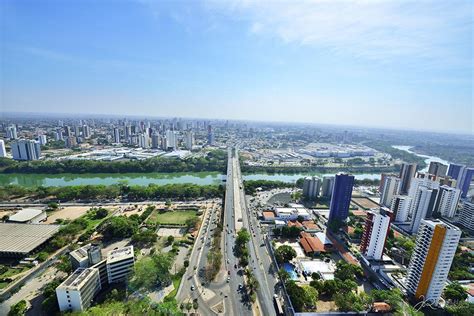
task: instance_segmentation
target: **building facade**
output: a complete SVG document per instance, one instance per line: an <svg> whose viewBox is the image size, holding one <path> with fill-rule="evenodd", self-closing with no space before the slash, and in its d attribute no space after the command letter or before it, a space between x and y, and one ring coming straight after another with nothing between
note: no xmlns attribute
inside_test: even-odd
<svg viewBox="0 0 474 316"><path fill-rule="evenodd" d="M79 268L72 274L60 285L56 289L57 299L60 311L64 312L69 311L83 311L89 307L94 297L101 288L101 286L98 269L93 268Z"/></svg>
<svg viewBox="0 0 474 316"><path fill-rule="evenodd" d="M386 208L382 208L379 210L374 210L367 212L367 215L360 245L360 250L368 259L381 260L383 253L386 240L390 227L390 223L393 217L393 213Z"/></svg>
<svg viewBox="0 0 474 316"><path fill-rule="evenodd" d="M407 194L410 188L411 182L415 175L417 167L417 164L413 163L414 164L403 163L400 172L399 177L401 180L401 184L400 193L403 194Z"/></svg>
<svg viewBox="0 0 474 316"><path fill-rule="evenodd" d="M349 212L350 203L352 195L352 191L354 182L354 176L348 174L340 173L335 176L335 180L333 192L330 205L329 223L340 221L338 222L346 222Z"/></svg>
<svg viewBox="0 0 474 316"><path fill-rule="evenodd" d="M417 236L415 248L409 264L406 282L407 291L418 300L423 300L433 304L437 305L445 285L446 281L459 240L461 236L461 230L455 226L440 220L422 220L419 231Z"/></svg>
<svg viewBox="0 0 474 316"><path fill-rule="evenodd" d="M380 202L380 204L386 207L390 207L392 202L393 197L400 194L401 186L401 180L399 177L391 176L387 176L385 177L384 178L384 182L382 186Z"/></svg>
<svg viewBox="0 0 474 316"><path fill-rule="evenodd" d="M41 155L41 150L39 141L21 139L20 140L12 141L11 143L11 147L13 159L18 160L22 160L26 161L31 160L36 160L40 159Z"/></svg>

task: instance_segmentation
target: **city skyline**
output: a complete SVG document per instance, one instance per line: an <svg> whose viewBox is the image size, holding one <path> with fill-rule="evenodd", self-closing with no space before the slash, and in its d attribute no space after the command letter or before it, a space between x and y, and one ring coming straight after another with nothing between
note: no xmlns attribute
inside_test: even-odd
<svg viewBox="0 0 474 316"><path fill-rule="evenodd" d="M230 2L220 3L213 1L175 3L147 1L133 1L94 3L80 1L66 5L56 1L28 2L17 3L6 1L0 5L2 13L2 76L0 80L2 93L2 112L46 112L125 115L178 117L306 123L420 130L473 134L472 82L472 3L458 0L454 6L446 2L401 3L387 2L372 4L364 2L342 2L329 6L323 2L273 3Z"/></svg>

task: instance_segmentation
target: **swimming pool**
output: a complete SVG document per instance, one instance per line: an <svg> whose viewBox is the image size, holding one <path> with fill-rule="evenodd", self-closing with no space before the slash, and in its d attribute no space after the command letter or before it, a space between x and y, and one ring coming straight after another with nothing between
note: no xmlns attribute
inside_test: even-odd
<svg viewBox="0 0 474 316"><path fill-rule="evenodd" d="M289 275L292 280L297 280L298 278L297 274L294 269L294 266L292 264L288 263L284 263L283 268Z"/></svg>

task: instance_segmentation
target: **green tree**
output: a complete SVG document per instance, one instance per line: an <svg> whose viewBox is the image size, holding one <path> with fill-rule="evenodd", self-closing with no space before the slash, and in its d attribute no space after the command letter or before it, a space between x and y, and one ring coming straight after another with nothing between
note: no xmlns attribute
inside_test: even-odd
<svg viewBox="0 0 474 316"><path fill-rule="evenodd" d="M347 263L341 260L336 263L336 270L334 274L334 277L343 281L347 280L347 279L356 281L356 277L359 277L363 275L363 271L361 267L353 264Z"/></svg>
<svg viewBox="0 0 474 316"><path fill-rule="evenodd" d="M22 300L12 306L8 314L8 316L20 316L25 315L25 314L27 310L27 302L24 300Z"/></svg>
<svg viewBox="0 0 474 316"><path fill-rule="evenodd" d="M446 309L451 315L455 316L459 316L474 315L474 304L464 301L454 305L447 305Z"/></svg>
<svg viewBox="0 0 474 316"><path fill-rule="evenodd" d="M457 282L453 282L451 283L445 287L444 292L444 298L452 302L456 302L463 301L468 297L467 292L463 286L462 286Z"/></svg>
<svg viewBox="0 0 474 316"><path fill-rule="evenodd" d="M279 263L288 262L290 261L297 256L297 253L296 252L291 246L287 245L282 245L276 249L275 254L276 259Z"/></svg>
<svg viewBox="0 0 474 316"><path fill-rule="evenodd" d="M138 229L138 223L130 219L125 216L115 216L108 219L103 223L101 227L101 232L103 233L105 240L116 238L124 238L131 237Z"/></svg>
<svg viewBox="0 0 474 316"><path fill-rule="evenodd" d="M368 309L369 303L369 299L365 293L358 295L352 291L347 293L336 293L334 296L334 300L340 311L348 312L349 311L355 311L360 312Z"/></svg>

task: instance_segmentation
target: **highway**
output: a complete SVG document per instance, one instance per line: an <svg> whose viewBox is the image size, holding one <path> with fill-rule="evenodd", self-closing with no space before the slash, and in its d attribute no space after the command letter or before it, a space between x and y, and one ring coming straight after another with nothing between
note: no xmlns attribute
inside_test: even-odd
<svg viewBox="0 0 474 316"><path fill-rule="evenodd" d="M190 264L185 274L177 295L178 302L187 302L197 298L199 305L199 312L204 315L255 315L257 310L256 305L260 308L258 314L268 316L275 315L273 304L273 296L277 281L271 260L264 243L264 236L260 229L257 219L248 209L245 197L237 151L229 148L228 157L226 192L223 218L223 228L221 245L223 250L223 262L221 270L213 282L209 283L204 282L204 270L206 266L207 256L211 243L212 233L219 221L220 212L216 209L209 211L204 215L202 224L194 247L190 257ZM257 302L252 306L244 292L238 289L245 284L243 276L243 268L239 267L239 261L234 252L235 241L238 230L244 227L251 233L251 239L248 246L250 256L248 268L252 270L259 284L257 292ZM218 313L214 307L220 304L224 309Z"/></svg>

